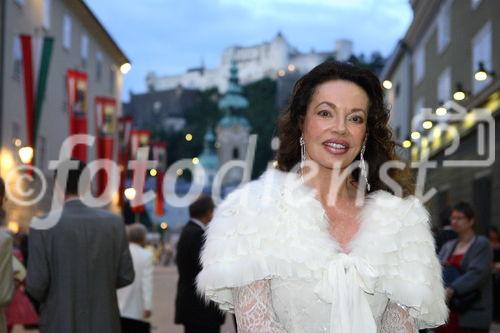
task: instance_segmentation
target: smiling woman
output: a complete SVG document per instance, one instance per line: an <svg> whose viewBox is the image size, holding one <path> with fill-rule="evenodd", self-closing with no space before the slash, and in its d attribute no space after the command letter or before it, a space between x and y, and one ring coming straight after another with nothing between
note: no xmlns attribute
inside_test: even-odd
<svg viewBox="0 0 500 333"><path fill-rule="evenodd" d="M296 82L290 105L280 120L280 146L278 152L278 170L269 169L260 179L249 183L229 195L217 209L207 231L205 245L201 255L203 269L197 277L197 288L205 297L218 303L220 308L235 313L240 333L322 333L415 333L419 329L438 326L444 323L448 314L441 277L441 268L435 253L434 242L430 229L428 212L411 192L412 184L401 170L392 172L392 176L403 189L403 196L393 194L378 175L383 163L396 160L395 147L388 124L389 112L384 105L381 84L373 74L349 64L325 61ZM358 186L358 174L366 187ZM353 171L350 167L356 162L360 166ZM360 204L357 199L360 193L363 199Z"/></svg>
<svg viewBox="0 0 500 333"><path fill-rule="evenodd" d="M383 92L378 78L369 71L348 64L331 61L323 63L297 81L290 104L281 117L279 124L280 140L281 144L277 154L278 168L283 171L289 171L301 161L300 145L296 145L303 134L307 153L311 159L319 163L321 167L333 168L336 162L342 170L351 162L361 160L361 147L365 147L364 158L368 166L367 183L371 185L369 192L381 189L393 192L379 177L380 168L385 162L398 160L395 149L397 145L392 139L392 132L388 124L390 110L384 105ZM402 170L394 168L388 171L388 175L402 187L403 197L414 192L414 184L409 167ZM354 169L351 174L351 181L358 181L361 169ZM343 142L343 146L333 146Z"/></svg>

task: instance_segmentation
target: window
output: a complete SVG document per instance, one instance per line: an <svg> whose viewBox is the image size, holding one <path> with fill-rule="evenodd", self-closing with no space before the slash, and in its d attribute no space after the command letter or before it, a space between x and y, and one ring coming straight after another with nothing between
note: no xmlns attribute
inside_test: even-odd
<svg viewBox="0 0 500 333"><path fill-rule="evenodd" d="M239 159L239 151L237 147L233 148L232 154L232 158L235 159Z"/></svg>
<svg viewBox="0 0 500 333"><path fill-rule="evenodd" d="M425 70L425 45L426 44L422 43L421 44L417 49L413 57L414 71L415 85L418 85L423 78Z"/></svg>
<svg viewBox="0 0 500 333"><path fill-rule="evenodd" d="M71 43L72 23L71 18L69 15L65 14L63 18L63 46L66 50L71 48Z"/></svg>
<svg viewBox="0 0 500 333"><path fill-rule="evenodd" d="M414 115L415 116L416 116L424 112L424 104L425 102L423 97L420 97L415 104Z"/></svg>
<svg viewBox="0 0 500 333"><path fill-rule="evenodd" d="M15 141L15 139L20 139L21 137L21 128L18 122L12 122L12 137Z"/></svg>
<svg viewBox="0 0 500 333"><path fill-rule="evenodd" d="M96 54L96 79L97 81L101 81L102 76L103 58L102 53L99 51L97 51Z"/></svg>
<svg viewBox="0 0 500 333"><path fill-rule="evenodd" d="M446 103L449 99L450 101L451 89L451 69L452 68L448 67L439 75L437 85L437 92L438 102L441 103Z"/></svg>
<svg viewBox="0 0 500 333"><path fill-rule="evenodd" d="M401 85L400 82L398 82L396 83L395 92L395 97L398 98L400 94Z"/></svg>
<svg viewBox="0 0 500 333"><path fill-rule="evenodd" d="M110 88L110 93L113 94L115 93L115 72L113 68L110 68L110 73L109 71L110 78L109 83L110 85L109 90Z"/></svg>
<svg viewBox="0 0 500 333"><path fill-rule="evenodd" d="M67 113L68 109L68 93L67 78L66 74L63 74L62 79L63 86L62 89L63 94L62 107L62 113Z"/></svg>
<svg viewBox="0 0 500 333"><path fill-rule="evenodd" d="M483 81L479 81L475 80L474 75L479 67L479 63L482 62L484 66L487 71L492 71L492 32L491 21L488 21L483 27L474 37L472 41L472 73L471 78L473 83L472 85L474 94L478 93L487 86L491 83L491 75L487 79Z"/></svg>
<svg viewBox="0 0 500 333"><path fill-rule="evenodd" d="M478 233L483 234L487 232L488 227L491 223L492 219L491 210L492 212L492 179L491 175L487 175L479 178L475 177L472 188L473 190L473 204L476 209L477 215L475 220L476 224L475 228Z"/></svg>
<svg viewBox="0 0 500 333"><path fill-rule="evenodd" d="M50 29L51 15L51 0L43 0L43 13L42 24L43 28L48 29L46 30Z"/></svg>
<svg viewBox="0 0 500 333"><path fill-rule="evenodd" d="M17 80L21 79L22 61L22 53L21 42L19 36L14 36L13 45L13 70L12 77Z"/></svg>
<svg viewBox="0 0 500 333"><path fill-rule="evenodd" d="M440 9L439 14L437 18L437 52L441 54L450 42L450 30L451 14L450 16L451 10L451 1L444 1Z"/></svg>
<svg viewBox="0 0 500 333"><path fill-rule="evenodd" d="M39 167L43 170L48 167L46 159L47 157L47 141L46 137L42 136L39 136L38 141L38 150L37 163Z"/></svg>
<svg viewBox="0 0 500 333"><path fill-rule="evenodd" d="M473 10L478 9L476 8L480 5L481 1L482 0L471 0L471 7Z"/></svg>
<svg viewBox="0 0 500 333"><path fill-rule="evenodd" d="M80 48L81 46L81 52L82 66L85 67L87 63L89 50L89 40L87 35L85 34L84 33L81 37L81 43Z"/></svg>

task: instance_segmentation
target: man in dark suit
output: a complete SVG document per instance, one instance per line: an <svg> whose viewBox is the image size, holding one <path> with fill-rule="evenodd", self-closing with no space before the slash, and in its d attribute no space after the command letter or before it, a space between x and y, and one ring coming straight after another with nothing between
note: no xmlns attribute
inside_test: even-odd
<svg viewBox="0 0 500 333"><path fill-rule="evenodd" d="M40 333L72 332L77 333L118 333L121 331L116 289L132 283L134 279L134 271L124 225L120 217L105 210L87 207L79 198L84 192L89 190L90 181L84 162L76 161L77 169L69 170L66 181L57 175L68 168L74 161L62 161L56 171L56 182L55 190L64 195L64 202L61 214L54 225L46 230L30 228L28 269L26 288L29 294L41 304ZM79 189L79 180L84 188Z"/></svg>
<svg viewBox="0 0 500 333"><path fill-rule="evenodd" d="M213 302L207 303L196 291L195 281L198 274L202 269L199 259L200 254L204 241L204 232L213 215L214 208L214 204L211 198L206 196L202 196L189 206L190 220L183 229L177 247L177 263L179 274L176 302L175 323L184 325L185 329L185 333L219 333L225 318L224 315Z"/></svg>

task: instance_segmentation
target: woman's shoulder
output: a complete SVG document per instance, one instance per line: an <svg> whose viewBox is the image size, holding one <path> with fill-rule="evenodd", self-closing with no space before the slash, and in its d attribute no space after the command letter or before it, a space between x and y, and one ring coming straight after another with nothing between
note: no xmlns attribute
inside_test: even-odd
<svg viewBox="0 0 500 333"><path fill-rule="evenodd" d="M367 195L366 201L361 213L362 220L367 221L374 221L376 225L374 228L390 229L389 231L396 236L399 232L408 233L417 232L417 234L430 233L430 216L428 211L422 203L420 199L414 195L409 195L405 197L396 195L384 190L378 190Z"/></svg>

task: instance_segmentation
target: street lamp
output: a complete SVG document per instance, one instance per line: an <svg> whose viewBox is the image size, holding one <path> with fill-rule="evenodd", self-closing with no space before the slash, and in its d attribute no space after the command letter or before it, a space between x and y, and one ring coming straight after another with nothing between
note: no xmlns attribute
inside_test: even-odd
<svg viewBox="0 0 500 333"><path fill-rule="evenodd" d="M442 105L440 106L436 109L436 115L441 116L443 116L447 114L447 109L443 106Z"/></svg>
<svg viewBox="0 0 500 333"><path fill-rule="evenodd" d="M33 158L34 152L33 148L29 146L25 146L25 147L20 148L18 153L22 163L26 164L30 164Z"/></svg>
<svg viewBox="0 0 500 333"><path fill-rule="evenodd" d="M128 63L125 63L120 66L120 70L122 74L127 74L131 69L131 64L127 62Z"/></svg>
<svg viewBox="0 0 500 333"><path fill-rule="evenodd" d="M479 62L478 66L479 66L477 71L475 72L474 76L475 80L479 81L483 81L487 80L489 75L492 76L496 73L493 71L488 71L485 67L484 62Z"/></svg>
<svg viewBox="0 0 500 333"><path fill-rule="evenodd" d="M412 144L410 140L404 140L402 144L403 147L407 149L411 147Z"/></svg>
<svg viewBox="0 0 500 333"><path fill-rule="evenodd" d="M429 130L427 129L431 129L433 126L433 125L432 121L426 120L428 121L424 121L422 125L423 128Z"/></svg>
<svg viewBox="0 0 500 333"><path fill-rule="evenodd" d="M125 188L124 194L127 200L131 201L135 199L136 194L136 190L133 188L127 188L126 190Z"/></svg>
<svg viewBox="0 0 500 333"><path fill-rule="evenodd" d="M418 140L421 136L421 134L419 132L415 131L411 133L411 138L414 140Z"/></svg>
<svg viewBox="0 0 500 333"><path fill-rule="evenodd" d="M454 100L459 101L461 101L465 99L466 98L466 94L463 88L461 83L457 83L456 85L456 89L453 95Z"/></svg>
<svg viewBox="0 0 500 333"><path fill-rule="evenodd" d="M158 171L157 170L153 168L154 169L151 169L149 173L150 173L150 176L155 177L158 173Z"/></svg>
<svg viewBox="0 0 500 333"><path fill-rule="evenodd" d="M185 140L189 142L192 141L193 137L191 133L187 133L185 136Z"/></svg>
<svg viewBox="0 0 500 333"><path fill-rule="evenodd" d="M391 81L389 80L384 80L382 84L385 89L390 90L392 87L393 86Z"/></svg>

